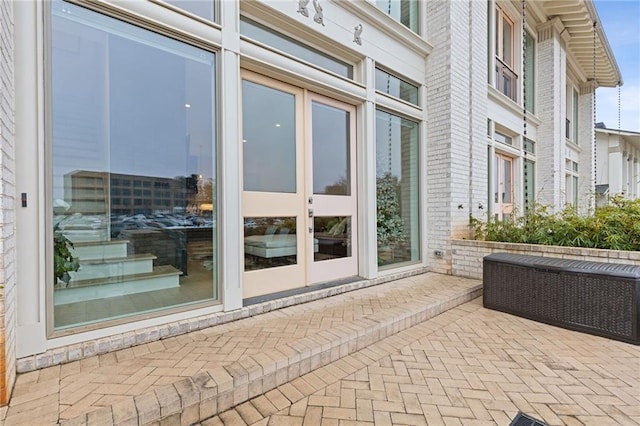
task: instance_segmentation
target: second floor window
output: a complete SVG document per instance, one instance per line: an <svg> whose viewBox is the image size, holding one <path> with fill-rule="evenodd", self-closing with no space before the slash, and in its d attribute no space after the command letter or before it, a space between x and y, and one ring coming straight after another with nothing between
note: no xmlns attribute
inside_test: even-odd
<svg viewBox="0 0 640 426"><path fill-rule="evenodd" d="M567 86L567 98L566 119L565 134L566 138L576 144L578 144L578 116L579 108L578 104L579 96L577 90L571 86Z"/></svg>
<svg viewBox="0 0 640 426"><path fill-rule="evenodd" d="M495 81L497 89L510 98L515 101L517 100L517 76L514 71L514 26L513 22L500 8L496 8L495 23L496 80Z"/></svg>
<svg viewBox="0 0 640 426"><path fill-rule="evenodd" d="M528 31L525 34L524 54L525 56L524 60L523 81L524 105L527 111L534 114L535 102L535 41Z"/></svg>
<svg viewBox="0 0 640 426"><path fill-rule="evenodd" d="M416 33L419 33L419 0L376 0L375 3L378 9L383 11Z"/></svg>

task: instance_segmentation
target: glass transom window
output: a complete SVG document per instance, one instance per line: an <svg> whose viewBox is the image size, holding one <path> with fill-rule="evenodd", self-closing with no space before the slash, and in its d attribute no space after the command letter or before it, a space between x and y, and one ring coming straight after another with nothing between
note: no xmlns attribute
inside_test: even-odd
<svg viewBox="0 0 640 426"><path fill-rule="evenodd" d="M215 0L163 0L166 2L195 15L212 22L216 20L215 7Z"/></svg>
<svg viewBox="0 0 640 426"><path fill-rule="evenodd" d="M242 35L279 50L292 56L352 80L353 76L353 66L337 59L319 50L306 45L290 37L275 31L246 17L242 16L240 19L240 31Z"/></svg>
<svg viewBox="0 0 640 426"><path fill-rule="evenodd" d="M71 4L53 1L51 23L50 79L51 137L51 187L53 223L53 273L54 328L59 329L99 322L217 298L215 123L215 54Z"/></svg>
<svg viewBox="0 0 640 426"><path fill-rule="evenodd" d="M418 98L419 90L417 86L406 81L381 69L376 68L375 80L376 90L383 92L389 95L405 101L415 105L419 104Z"/></svg>

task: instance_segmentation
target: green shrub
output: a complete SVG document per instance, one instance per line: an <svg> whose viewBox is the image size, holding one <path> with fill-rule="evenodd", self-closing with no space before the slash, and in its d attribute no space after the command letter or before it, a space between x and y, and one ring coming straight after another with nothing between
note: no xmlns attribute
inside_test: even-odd
<svg viewBox="0 0 640 426"><path fill-rule="evenodd" d="M580 216L574 208L569 207L558 213L552 215L545 206L536 205L529 209L526 214L518 216L512 219L497 221L492 219L484 221L471 217L470 224L475 239L479 240L580 247L636 251L640 251L640 199L634 200L626 200L621 197L613 197L608 206L597 208L593 214L586 216Z"/></svg>

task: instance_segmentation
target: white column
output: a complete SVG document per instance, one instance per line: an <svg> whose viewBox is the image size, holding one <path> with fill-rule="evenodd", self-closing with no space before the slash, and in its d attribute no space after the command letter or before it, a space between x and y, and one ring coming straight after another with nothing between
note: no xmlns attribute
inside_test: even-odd
<svg viewBox="0 0 640 426"><path fill-rule="evenodd" d="M28 198L27 207L19 207L16 224L17 246L18 253L16 273L19 284L17 288L17 357L45 352L46 320L45 312L47 292L53 293L52 274L48 276L46 266L51 264L45 261L45 233L52 239L50 229L45 222L44 207L46 191L43 172L45 165L44 149L43 102L43 86L35 82L43 82L42 68L37 59L42 57L43 47L39 25L34 24L41 21L42 4L38 2L14 2L15 21L29 24L15 26L15 73L21 77L16 80L16 174L16 194L26 193Z"/></svg>
<svg viewBox="0 0 640 426"><path fill-rule="evenodd" d="M222 296L225 311L233 310L242 307L242 281L244 266L243 246L244 232L241 201L242 189L241 182L242 158L240 148L240 118L242 113L240 100L239 45L239 2L221 2L222 18L224 25L222 35L222 50L220 56L220 86L218 91L220 127L218 145L220 176L222 185L218 206L221 218L218 228L220 234L219 261L222 272L219 276L221 280L219 287L223 290Z"/></svg>
<svg viewBox="0 0 640 426"><path fill-rule="evenodd" d="M595 186L597 170L596 161L597 150L594 143L595 131L595 124L593 114L593 97L595 94L595 83L590 81L582 84L579 89L578 108L578 142L581 148L578 158L579 168L579 183L578 206L579 212L585 214L593 209L595 205Z"/></svg>
<svg viewBox="0 0 640 426"><path fill-rule="evenodd" d="M565 149L566 145L564 132L566 113L566 37L568 35L559 19L555 18L538 26L538 52L537 73L539 79L536 103L538 115L541 120L537 133L537 145L538 176L536 192L538 202L556 209L562 209L564 205L565 183Z"/></svg>
<svg viewBox="0 0 640 426"><path fill-rule="evenodd" d="M375 61L371 58L367 58L364 62L364 72L367 89L366 95L367 99L358 111L358 138L357 152L361 153L358 157L358 194L360 194L358 207L359 215L359 239L358 243L360 248L359 255L359 273L362 277L370 279L376 277L378 272L377 265L376 193L376 144L375 135L376 121L375 98Z"/></svg>

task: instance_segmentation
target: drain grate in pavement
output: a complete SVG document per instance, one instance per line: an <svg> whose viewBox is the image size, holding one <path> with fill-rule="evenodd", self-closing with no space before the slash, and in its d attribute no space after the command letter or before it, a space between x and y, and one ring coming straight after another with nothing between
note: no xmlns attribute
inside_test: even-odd
<svg viewBox="0 0 640 426"><path fill-rule="evenodd" d="M541 421L531 417L522 413L518 413L511 422L509 426L548 426Z"/></svg>

